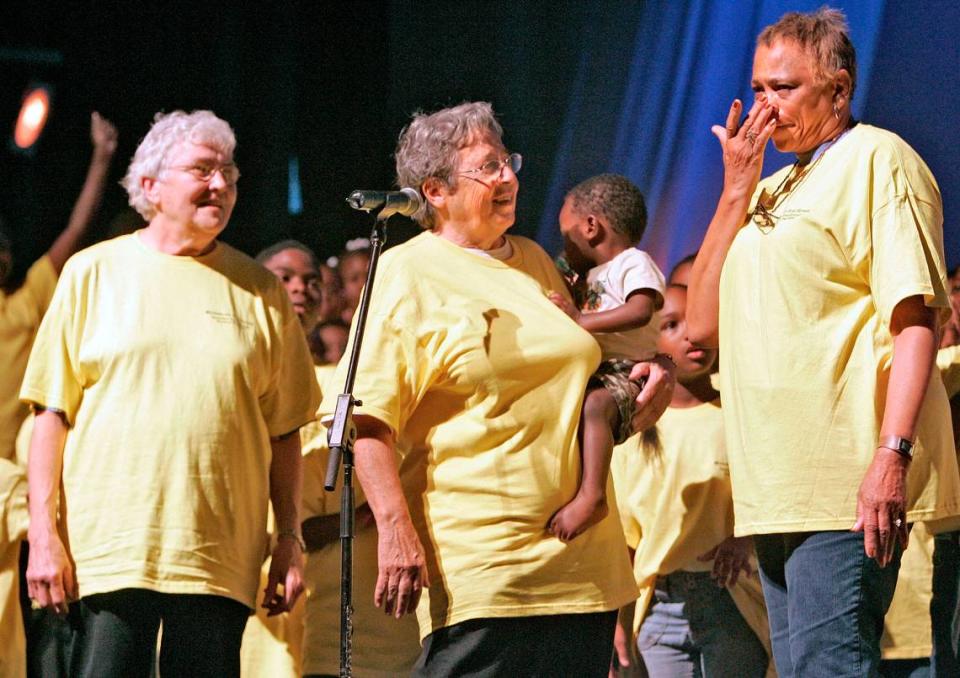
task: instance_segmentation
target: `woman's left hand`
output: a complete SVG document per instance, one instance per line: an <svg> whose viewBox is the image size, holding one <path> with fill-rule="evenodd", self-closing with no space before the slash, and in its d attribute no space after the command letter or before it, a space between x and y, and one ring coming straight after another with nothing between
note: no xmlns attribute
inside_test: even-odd
<svg viewBox="0 0 960 678"><path fill-rule="evenodd" d="M639 362L634 366L629 378L633 380L646 379L646 383L636 399L636 411L632 420L633 430L637 432L650 428L656 423L666 410L670 403L676 382L676 365L669 357L663 354L657 354L652 360Z"/></svg>
<svg viewBox="0 0 960 678"><path fill-rule="evenodd" d="M906 519L906 479L909 461L895 451L879 446L859 488L857 503L857 519L852 531L862 531L864 535L864 546L866 555L877 560L880 567L885 567L892 559L895 546L898 540L902 548L906 548L909 534Z"/></svg>
<svg viewBox="0 0 960 678"><path fill-rule="evenodd" d="M700 562L714 561L711 576L719 587L729 587L735 585L739 578L741 572L749 576L754 572L750 564L750 557L753 550L753 542L751 537L736 537L730 536L711 550L697 558Z"/></svg>
<svg viewBox="0 0 960 678"><path fill-rule="evenodd" d="M303 591L303 556L300 545L297 540L288 538L278 538L273 550L267 585L264 591L264 598L261 607L269 611L267 616L274 616L281 613L290 611Z"/></svg>

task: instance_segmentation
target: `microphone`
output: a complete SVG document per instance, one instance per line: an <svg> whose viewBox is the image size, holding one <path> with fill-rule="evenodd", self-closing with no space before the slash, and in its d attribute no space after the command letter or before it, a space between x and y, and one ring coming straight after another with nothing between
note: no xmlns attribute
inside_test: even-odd
<svg viewBox="0 0 960 678"><path fill-rule="evenodd" d="M408 217L414 214L420 207L422 202L418 191L409 187L394 191L355 190L346 199L347 203L354 209L370 212L380 208L378 219L385 219L394 214L401 214Z"/></svg>

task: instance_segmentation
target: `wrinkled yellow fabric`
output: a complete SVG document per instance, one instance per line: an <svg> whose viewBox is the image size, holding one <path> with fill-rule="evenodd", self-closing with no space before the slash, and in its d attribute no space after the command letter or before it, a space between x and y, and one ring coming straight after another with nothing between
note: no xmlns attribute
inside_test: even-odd
<svg viewBox="0 0 960 678"><path fill-rule="evenodd" d="M373 602L378 572L376 525L371 521L356 521L353 548L353 642L352 664L353 674L359 678L385 678L409 674L420 652L418 625L415 615L407 615L399 620L384 614ZM340 584L341 580L340 541L336 540L311 553L308 561L306 578L308 591L304 664L304 673L337 675L339 671L340 629ZM326 492L323 488L329 454L325 430L304 446L304 517L339 515L343 476L341 472L334 492ZM355 506L361 506L366 500L355 474ZM344 384L331 384L338 394Z"/></svg>
<svg viewBox="0 0 960 678"><path fill-rule="evenodd" d="M513 254L504 261L481 256L427 232L385 253L377 278L354 392L364 405L357 411L381 420L398 434L398 450L403 456L401 474L416 529L425 548L430 584L417 609L421 636L468 619L594 612L617 609L637 595L615 506L609 517L566 545L544 529L552 514L574 496L579 482L580 462L576 433L584 389L601 357L596 341L547 299L547 290L567 291L549 256L531 240L507 235ZM334 397L327 396L321 409L325 415L333 410ZM342 361L336 377L340 383L346 366Z"/></svg>
<svg viewBox="0 0 960 678"><path fill-rule="evenodd" d="M881 651L883 659L910 659L931 657L932 637L930 611L932 588L934 539L923 523L916 523L911 530L908 547L903 553L895 593L888 611L884 618L884 632L881 638Z"/></svg>
<svg viewBox="0 0 960 678"><path fill-rule="evenodd" d="M740 229L728 252L720 280L720 345L727 444L734 495L737 535L848 529L855 523L857 491L875 451L885 401L893 347L888 323L895 305L909 296L920 295L946 318L947 302L940 191L921 159L897 135L860 123L824 152L797 185L774 209L778 219L772 228L762 228L750 220ZM908 518L911 522L960 514L960 476L950 433L948 400L940 377L932 373L917 423L915 455L907 478ZM763 189L773 193L790 169L785 168L759 183L754 201Z"/></svg>
<svg viewBox="0 0 960 678"><path fill-rule="evenodd" d="M681 570L695 572L711 571L713 562L697 560L734 533L734 518L729 474L724 446L723 421L719 400L689 408L668 408L657 424L660 450L645 448L640 433L614 448L611 469L621 521L628 544L634 551L634 576L640 590L634 617L634 634L638 631L652 599L657 576ZM737 584L729 589L737 608L770 654L768 622L758 576L740 576Z"/></svg>
<svg viewBox="0 0 960 678"><path fill-rule="evenodd" d="M26 644L19 598L19 558L21 541L26 539L28 524L27 499L27 484L25 472L12 461L0 458L0 676L18 678L26 675Z"/></svg>
<svg viewBox="0 0 960 678"><path fill-rule="evenodd" d="M27 362L37 329L53 295L57 280L57 274L49 257L44 255L31 266L21 287L9 295L0 290L0 458L12 459L14 455L14 443L22 422L29 412L29 408L19 400L18 396Z"/></svg>
<svg viewBox="0 0 960 678"><path fill-rule="evenodd" d="M67 263L34 344L20 396L27 402L63 411L70 425L63 455L63 482L67 529L81 597L126 588L143 588L161 592L222 595L253 607L266 546L271 438L294 430L314 417L319 397L306 340L280 281L250 258L222 243L203 257L170 256L149 248L134 234L98 244L75 255Z"/></svg>
<svg viewBox="0 0 960 678"><path fill-rule="evenodd" d="M956 345L939 349L937 353L936 362L937 369L939 370L949 399L960 393L960 345Z"/></svg>

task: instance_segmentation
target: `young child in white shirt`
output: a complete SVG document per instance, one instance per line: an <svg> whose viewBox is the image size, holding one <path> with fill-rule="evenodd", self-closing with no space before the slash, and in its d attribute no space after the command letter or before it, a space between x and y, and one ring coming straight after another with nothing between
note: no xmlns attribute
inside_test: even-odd
<svg viewBox="0 0 960 678"><path fill-rule="evenodd" d="M646 208L640 190L624 176L602 173L583 182L568 192L559 216L560 230L564 237L566 263L577 278L574 288L577 306L573 306L560 294L551 292L550 299L582 327L594 334L603 352L603 362L594 376L585 396L581 420L582 477L577 494L551 518L547 529L565 542L571 540L607 515L606 485L612 449L615 443L624 442L632 433L632 420L641 384L628 379L632 368L638 360L648 360L656 354L657 326L652 320L663 304L664 276L650 256L636 248L646 227Z"/></svg>

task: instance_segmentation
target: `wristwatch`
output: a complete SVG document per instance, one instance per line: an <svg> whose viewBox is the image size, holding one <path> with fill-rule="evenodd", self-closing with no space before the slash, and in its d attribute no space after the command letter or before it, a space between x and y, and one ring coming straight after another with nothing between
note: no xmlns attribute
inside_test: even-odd
<svg viewBox="0 0 960 678"><path fill-rule="evenodd" d="M904 457L908 460L912 460L914 443L907 439L893 435L881 436L877 446L892 450Z"/></svg>

